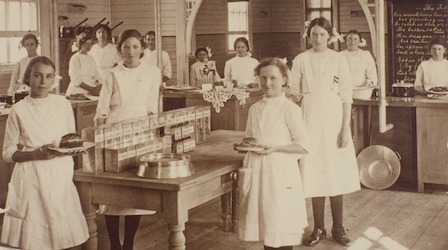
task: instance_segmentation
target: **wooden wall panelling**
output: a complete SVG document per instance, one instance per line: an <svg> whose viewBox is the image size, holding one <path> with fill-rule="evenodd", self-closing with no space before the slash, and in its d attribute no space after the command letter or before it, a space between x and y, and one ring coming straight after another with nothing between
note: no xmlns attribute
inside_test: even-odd
<svg viewBox="0 0 448 250"><path fill-rule="evenodd" d="M208 34L221 34L219 33L225 34L227 31L227 1L221 0L207 0L203 1L200 7L195 20L195 31L197 35ZM191 50L194 51L194 48Z"/></svg>
<svg viewBox="0 0 448 250"><path fill-rule="evenodd" d="M271 4L271 0L255 0L250 2L250 19L249 21L252 34L253 33L262 33L271 32L272 28L271 29L272 15ZM279 0L278 2L282 2L285 0Z"/></svg>
<svg viewBox="0 0 448 250"><path fill-rule="evenodd" d="M302 1L290 0L271 0L272 23L271 28L272 32L302 32L304 29L304 16L300 14L303 12L303 5Z"/></svg>

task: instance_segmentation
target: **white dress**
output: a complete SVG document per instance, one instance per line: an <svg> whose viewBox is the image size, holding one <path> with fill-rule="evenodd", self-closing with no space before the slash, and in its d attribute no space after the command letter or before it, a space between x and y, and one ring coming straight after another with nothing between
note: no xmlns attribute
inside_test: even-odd
<svg viewBox="0 0 448 250"><path fill-rule="evenodd" d="M87 54L82 54L78 52L73 54L70 60L69 65L69 69L70 83L66 91L66 96L69 96L73 94L86 94L90 92L80 87L81 83L84 83L92 87L94 87L103 82L102 78L99 73L94 59L91 55Z"/></svg>
<svg viewBox="0 0 448 250"><path fill-rule="evenodd" d="M1 239L3 243L23 249L63 249L79 245L86 241L89 236L86 220L83 214L77 190L73 182L74 166L72 156L64 156L48 160L21 162L15 165L9 186L6 208L9 208L4 217ZM66 134L75 132L75 123L71 104L62 96L49 94L48 98L34 99L28 96L14 105L8 117L3 152L3 158L8 162L12 162L12 156L17 150L17 144L22 145L24 151L30 151L47 144L53 144L59 142L61 137Z"/></svg>
<svg viewBox="0 0 448 250"><path fill-rule="evenodd" d="M172 77L172 67L170 57L167 51L163 50L162 49L161 56L162 54L161 60L162 58L161 67L162 75L167 77L171 79ZM144 51L144 57L140 60L146 62L150 65L157 66L157 50L149 50L147 47Z"/></svg>
<svg viewBox="0 0 448 250"><path fill-rule="evenodd" d="M161 77L160 70L156 67L142 62L137 68L126 68L122 63L112 69L103 86L100 94L95 119L102 118L106 118L106 124L115 123L130 119L142 117L146 116L150 113L158 114L159 93L161 82ZM100 205L99 213L109 215L133 215L154 214L154 211L147 210L108 206L104 205Z"/></svg>
<svg viewBox="0 0 448 250"><path fill-rule="evenodd" d="M110 43L108 43L105 47L101 47L97 44L94 44L88 53L90 55L94 58L96 64L99 72L104 82L106 76L106 72L114 67L118 62L120 57L118 56L118 52L116 46Z"/></svg>
<svg viewBox="0 0 448 250"><path fill-rule="evenodd" d="M231 84L232 80L236 80L239 84L246 85L252 83L256 83L256 79L254 69L258 66L259 62L255 59L250 56L240 57L238 55L233 58L226 61L224 71L224 76L225 80L224 80L226 84Z"/></svg>
<svg viewBox="0 0 448 250"><path fill-rule="evenodd" d="M300 170L298 160L301 155L275 152L267 155L259 155L255 153L248 152L238 175L239 201L239 226L239 236L241 240L250 241L264 240L264 244L271 247L287 246L300 244L304 228L308 225L307 220L305 201ZM275 98L264 98L250 107L246 130L246 137L253 137L259 140L261 144L280 145L289 145L293 143L298 144L307 149L307 144L304 125L302 120L300 107L295 104L283 95Z"/></svg>
<svg viewBox="0 0 448 250"><path fill-rule="evenodd" d="M198 61L191 65L190 70L190 86L197 87L201 88L202 84L207 83L211 83L218 82L220 81L220 77L216 69L216 65L214 61L208 61L207 63ZM210 70L214 70L214 72L209 71L208 75L204 75L203 72L204 69L206 64Z"/></svg>
<svg viewBox="0 0 448 250"><path fill-rule="evenodd" d="M431 58L430 60L422 61L418 68L416 72L415 87L423 87L426 91L432 87L439 86L448 86L448 60L444 59L440 61L436 61Z"/></svg>
<svg viewBox="0 0 448 250"><path fill-rule="evenodd" d="M9 95L13 95L16 91L16 90L20 90L29 91L30 87L22 82L27 67L30 61L34 58L38 56L37 54L35 57L26 57L20 60L15 66L11 76L9 88L8 88L7 92Z"/></svg>
<svg viewBox="0 0 448 250"><path fill-rule="evenodd" d="M342 125L343 110L342 112L343 103L352 103L352 82L349 67L345 58L339 53L329 49L323 53L315 53L312 49L298 55L293 61L292 72L293 81L291 87L293 93L303 96L302 105L303 117L308 135L311 140L309 153L301 159L301 167L306 197L317 197L334 196L353 192L360 189L358 168L353 143L350 139L348 146L344 148L338 148L336 141Z"/></svg>
<svg viewBox="0 0 448 250"><path fill-rule="evenodd" d="M377 78L377 72L375 62L370 52L365 50L358 49L357 51L353 52L346 50L339 52L345 56L348 62L353 82L353 87L359 87L372 85L376 86L378 81Z"/></svg>

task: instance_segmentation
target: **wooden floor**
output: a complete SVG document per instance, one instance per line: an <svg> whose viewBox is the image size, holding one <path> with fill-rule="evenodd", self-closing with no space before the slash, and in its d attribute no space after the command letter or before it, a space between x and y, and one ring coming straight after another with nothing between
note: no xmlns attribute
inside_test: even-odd
<svg viewBox="0 0 448 250"><path fill-rule="evenodd" d="M355 193L344 196L344 224L349 229L348 233L354 244L347 249L362 250L378 250L382 249L395 250L407 249L424 250L443 250L448 249L448 196L447 192L427 193L423 194L412 192L385 190L378 191L365 189ZM187 249L196 250L215 250L262 249L262 242L243 242L239 240L236 234L223 232L220 214L220 201L217 199L191 210L190 211L185 233L187 241ZM168 230L159 215L143 217L136 237L134 249L138 250L155 249L160 250L167 249ZM99 250L105 250L109 248L109 243L103 217L99 216L97 220L98 224ZM294 249L314 249L319 250L346 249L333 241L330 237L313 248L302 246L295 246ZM310 200L307 201L308 218L311 224L306 230L306 236L312 231L312 217ZM331 231L331 214L327 199L326 216L326 230Z"/></svg>

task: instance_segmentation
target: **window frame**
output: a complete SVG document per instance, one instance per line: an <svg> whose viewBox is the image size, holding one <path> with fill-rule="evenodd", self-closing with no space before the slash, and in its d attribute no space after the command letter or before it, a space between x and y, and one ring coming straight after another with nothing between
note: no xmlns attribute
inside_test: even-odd
<svg viewBox="0 0 448 250"><path fill-rule="evenodd" d="M4 22L4 30L0 30L0 38L6 38L6 45L7 49L6 50L7 54L6 59L7 57L8 62L0 62L1 71L8 71L13 69L15 64L19 62L21 58L16 61L12 61L12 56L11 53L15 52L11 48L16 44L12 44L11 38L21 38L27 34L34 34L40 42L40 0L0 0L0 1L5 3L5 14L0 21L0 22ZM36 7L35 9L36 13L35 14L36 18L35 22L35 30L31 29L27 30L12 30L8 30L8 21L10 13L6 7L9 2L18 2L21 4L24 2L35 3ZM41 47L38 44L38 53L40 54ZM19 14L21 20L22 14L22 8ZM31 19L30 22L34 22ZM33 26L28 28L34 28ZM20 49L23 50L23 48Z"/></svg>
<svg viewBox="0 0 448 250"><path fill-rule="evenodd" d="M251 31L250 24L250 2L247 0L228 0L227 3L227 16L228 18L226 35L227 45L227 52L232 54L236 53L235 49L234 48L234 42L236 38L231 41L230 38L231 35L238 35L238 37L246 37L250 42L251 40L251 36L250 29ZM229 8L229 4L232 3L236 3L234 2L242 3L246 3L246 7L247 9L245 19L246 17L246 25L247 23L246 31L230 31L230 22L229 17L230 19Z"/></svg>

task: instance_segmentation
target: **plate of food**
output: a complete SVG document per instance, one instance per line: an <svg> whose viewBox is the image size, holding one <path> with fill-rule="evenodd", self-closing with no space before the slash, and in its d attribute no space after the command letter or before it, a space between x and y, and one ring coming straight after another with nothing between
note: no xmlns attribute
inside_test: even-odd
<svg viewBox="0 0 448 250"><path fill-rule="evenodd" d="M260 144L257 139L250 137L246 138L245 138L239 143L234 144L234 148L236 151L249 152L257 152L262 151L266 149L266 147Z"/></svg>
<svg viewBox="0 0 448 250"><path fill-rule="evenodd" d="M427 93L438 94L448 94L448 86L434 86L436 87L432 87L425 91L429 92Z"/></svg>
<svg viewBox="0 0 448 250"><path fill-rule="evenodd" d="M433 99L448 99L448 94L442 94L428 93L427 96L428 98Z"/></svg>
<svg viewBox="0 0 448 250"><path fill-rule="evenodd" d="M81 137L78 134L74 133L70 133L68 134L63 136L60 141L59 143L59 147L51 147L48 149L52 150L65 154L70 154L79 152L84 151L96 145L92 142L84 142Z"/></svg>
<svg viewBox="0 0 448 250"><path fill-rule="evenodd" d="M72 94L69 96L67 96L68 99L73 100L89 100L89 98L84 95L86 94Z"/></svg>

